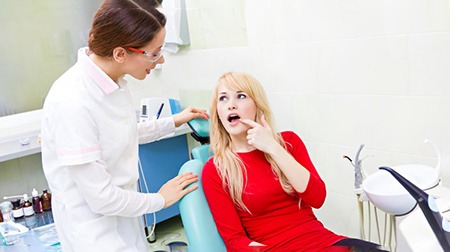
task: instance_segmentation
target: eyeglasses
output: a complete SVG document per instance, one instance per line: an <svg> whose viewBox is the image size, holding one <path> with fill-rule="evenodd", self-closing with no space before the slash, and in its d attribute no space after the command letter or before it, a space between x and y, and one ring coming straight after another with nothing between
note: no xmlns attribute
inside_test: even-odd
<svg viewBox="0 0 450 252"><path fill-rule="evenodd" d="M143 50L131 47L125 47L125 49L135 52L140 54L145 55L148 60L153 63L159 60L163 55L164 51L164 47L161 48L158 52L150 53L147 52Z"/></svg>

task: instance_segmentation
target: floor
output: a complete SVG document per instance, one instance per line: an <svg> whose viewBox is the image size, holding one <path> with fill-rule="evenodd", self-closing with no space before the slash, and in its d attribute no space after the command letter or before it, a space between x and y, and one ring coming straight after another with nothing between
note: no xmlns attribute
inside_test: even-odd
<svg viewBox="0 0 450 252"><path fill-rule="evenodd" d="M156 241L152 243L149 243L149 252L186 252L187 239L183 228L180 216L178 215L157 224L155 229L156 237Z"/></svg>

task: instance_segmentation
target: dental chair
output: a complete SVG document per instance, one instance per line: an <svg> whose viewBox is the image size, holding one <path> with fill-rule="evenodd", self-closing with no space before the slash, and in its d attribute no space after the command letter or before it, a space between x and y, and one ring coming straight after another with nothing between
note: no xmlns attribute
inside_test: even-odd
<svg viewBox="0 0 450 252"><path fill-rule="evenodd" d="M212 156L209 146L209 121L201 119L193 119L187 123L193 131L191 134L193 138L200 142L200 146L194 148L191 153L193 158L186 162L180 169L179 174L187 172L191 172L198 175L198 182L191 184L190 186L197 184L198 188L192 192L184 196L179 202L179 206L181 218L188 241L187 252L226 252L226 248L222 239L217 229L204 193L201 180L202 171L204 163Z"/></svg>

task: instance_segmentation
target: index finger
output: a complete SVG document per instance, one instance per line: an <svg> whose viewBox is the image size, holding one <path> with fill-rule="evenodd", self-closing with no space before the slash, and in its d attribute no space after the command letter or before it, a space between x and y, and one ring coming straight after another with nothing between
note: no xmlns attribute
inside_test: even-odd
<svg viewBox="0 0 450 252"><path fill-rule="evenodd" d="M249 119L240 119L241 122L253 128L257 126L258 126L260 125L256 122Z"/></svg>

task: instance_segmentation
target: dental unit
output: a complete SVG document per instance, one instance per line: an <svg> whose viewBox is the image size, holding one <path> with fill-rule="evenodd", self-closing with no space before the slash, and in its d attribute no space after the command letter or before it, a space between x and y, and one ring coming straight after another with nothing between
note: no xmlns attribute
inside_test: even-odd
<svg viewBox="0 0 450 252"><path fill-rule="evenodd" d="M441 182L441 155L439 150L434 143L427 139L423 142L432 144L437 156L437 162L435 167L419 164L407 164L392 166L383 166L377 171L364 178L361 185L362 191L359 199L367 201L374 206L375 213L380 210L385 213L385 228L387 219L394 228L390 233L390 239L395 239L395 249L389 241L389 246L392 251L423 251L423 249L433 248L432 251L440 251L442 246L443 251L450 251L448 235L450 231L450 226L447 220L450 219L450 189L443 186ZM378 221L376 219L377 231L380 232ZM438 239L433 239L433 233ZM417 209L421 208L423 214ZM431 229L427 228L431 225ZM441 235L444 231L445 235Z"/></svg>
<svg viewBox="0 0 450 252"><path fill-rule="evenodd" d="M436 199L432 196L426 193L397 172L393 169L389 167L380 167L380 170L384 170L390 173L409 193L417 202L432 229L432 230L438 241L444 251L450 251L450 226L449 221L442 216L436 203Z"/></svg>

